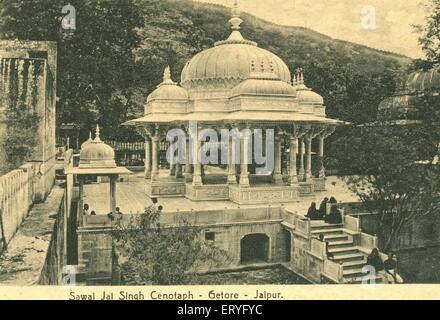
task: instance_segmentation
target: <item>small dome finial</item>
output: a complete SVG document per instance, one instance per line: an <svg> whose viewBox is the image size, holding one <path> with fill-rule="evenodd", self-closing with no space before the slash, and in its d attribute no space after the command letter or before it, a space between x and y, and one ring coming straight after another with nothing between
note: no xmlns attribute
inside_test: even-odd
<svg viewBox="0 0 440 320"><path fill-rule="evenodd" d="M97 125L95 135L94 143L95 142L102 142L100 138L100 128L98 123Z"/></svg>
<svg viewBox="0 0 440 320"><path fill-rule="evenodd" d="M163 80L162 84L174 84L173 80L171 78L171 73L170 66L167 66L164 70L163 76Z"/></svg>
<svg viewBox="0 0 440 320"><path fill-rule="evenodd" d="M164 82L171 79L171 74L170 67L168 66L164 69L163 80Z"/></svg>
<svg viewBox="0 0 440 320"><path fill-rule="evenodd" d="M240 28L240 26L243 21L240 17L240 12L238 2L238 0L234 0L234 4L232 10L232 18L228 21L230 22L232 26L232 30L239 30Z"/></svg>

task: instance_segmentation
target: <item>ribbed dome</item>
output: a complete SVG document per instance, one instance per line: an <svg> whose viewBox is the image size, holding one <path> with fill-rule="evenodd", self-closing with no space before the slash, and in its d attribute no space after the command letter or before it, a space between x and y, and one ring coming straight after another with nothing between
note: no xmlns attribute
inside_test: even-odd
<svg viewBox="0 0 440 320"><path fill-rule="evenodd" d="M323 105L324 101L323 97L318 94L310 89L306 90L298 90L297 93L297 97L300 104L308 104Z"/></svg>
<svg viewBox="0 0 440 320"><path fill-rule="evenodd" d="M223 88L232 88L241 82L250 78L250 74L252 66L263 72L273 71L279 79L287 83L291 82L291 75L288 67L278 56L264 49L258 47L256 42L249 41L244 39L239 31L241 22L239 9L236 2L232 12L232 17L230 21L233 30L230 36L227 40L217 42L214 47L201 52L191 59L184 68L181 75L181 82L183 87L201 89L218 85L220 84Z"/></svg>
<svg viewBox="0 0 440 320"><path fill-rule="evenodd" d="M100 140L99 133L99 127L97 127L96 138L92 142L88 144L81 150L80 155L80 159L79 168L112 168L116 167L115 158L115 154L114 149Z"/></svg>
<svg viewBox="0 0 440 320"><path fill-rule="evenodd" d="M147 103L154 100L188 100L188 95L187 91L183 88L179 86L171 80L170 70L168 66L164 72L164 78L162 83L149 95L147 99Z"/></svg>
<svg viewBox="0 0 440 320"><path fill-rule="evenodd" d="M410 93L414 93L418 92L420 93L431 90L438 91L440 88L440 66L437 66L428 71L421 71L413 72L408 78L406 83L406 87Z"/></svg>
<svg viewBox="0 0 440 320"><path fill-rule="evenodd" d="M302 69L299 69L297 74L294 80L294 86L297 92L297 97L300 104L324 105L324 100L322 96L317 93L313 91L305 85Z"/></svg>
<svg viewBox="0 0 440 320"><path fill-rule="evenodd" d="M268 68L272 65L275 72L279 79L290 84L291 78L289 69L285 63L276 55L268 51L248 43L231 42L227 42L213 48L203 51L197 55L187 64L182 72L181 80L184 87L190 86L193 87L203 87L206 81L218 80L222 81L226 80L231 82L231 87L244 80L250 78L250 70L253 63L263 66L263 68Z"/></svg>
<svg viewBox="0 0 440 320"><path fill-rule="evenodd" d="M253 78L244 81L235 87L232 91L231 97L242 95L276 95L289 96L296 97L296 91L294 87L287 83L276 79Z"/></svg>

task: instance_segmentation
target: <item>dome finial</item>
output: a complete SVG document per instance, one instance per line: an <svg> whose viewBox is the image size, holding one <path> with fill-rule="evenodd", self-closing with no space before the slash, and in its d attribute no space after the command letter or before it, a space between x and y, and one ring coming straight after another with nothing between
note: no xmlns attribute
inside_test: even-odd
<svg viewBox="0 0 440 320"><path fill-rule="evenodd" d="M232 10L232 18L228 21L230 22L232 26L232 30L239 30L240 28L240 26L243 21L240 17L240 12L238 2L238 0L234 0L234 4Z"/></svg>
<svg viewBox="0 0 440 320"><path fill-rule="evenodd" d="M171 73L170 66L166 66L166 68L164 70L163 76L163 80L162 84L174 84L173 80L171 78Z"/></svg>
<svg viewBox="0 0 440 320"><path fill-rule="evenodd" d="M163 80L165 83L166 81L171 79L171 74L170 67L168 66L164 69Z"/></svg>
<svg viewBox="0 0 440 320"><path fill-rule="evenodd" d="M95 142L97 143L102 142L100 138L100 128L98 123L97 125L95 135L94 143Z"/></svg>

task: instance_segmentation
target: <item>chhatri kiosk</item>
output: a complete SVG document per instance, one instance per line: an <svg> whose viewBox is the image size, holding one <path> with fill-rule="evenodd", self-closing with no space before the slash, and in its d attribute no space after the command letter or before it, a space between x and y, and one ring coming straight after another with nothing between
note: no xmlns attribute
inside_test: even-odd
<svg viewBox="0 0 440 320"><path fill-rule="evenodd" d="M322 162L318 161L320 168L314 168L319 174L312 176L312 143L314 138L319 141L316 154L321 161L324 153L324 139L333 133L340 121L327 118L323 98L305 85L302 71L298 69L292 80L290 69L278 56L258 46L255 42L244 39L240 31L241 21L237 3L235 3L231 20L232 32L228 39L215 43L214 47L199 53L186 64L182 72L180 85L172 81L169 67L165 69L163 82L149 95L145 108L145 116L125 123L135 126L145 139L146 150L145 171L147 195L157 197L172 197L183 196L195 201L230 200L239 204L280 203L297 201L300 196L325 190L325 172ZM202 165L196 156L190 161L187 142L185 164L179 163L172 165L167 176L159 175L160 160L159 153L169 130L176 128L188 131L190 123L196 121L199 129L212 128L218 131L224 128L251 129L273 129L275 133L274 146L274 169L269 174L259 175L253 173L253 163L248 165L246 135L241 136L240 165L229 163L227 167ZM196 149L207 142L196 139ZM282 154L288 154L287 161L282 161ZM229 147L229 157L232 158L232 147Z"/></svg>

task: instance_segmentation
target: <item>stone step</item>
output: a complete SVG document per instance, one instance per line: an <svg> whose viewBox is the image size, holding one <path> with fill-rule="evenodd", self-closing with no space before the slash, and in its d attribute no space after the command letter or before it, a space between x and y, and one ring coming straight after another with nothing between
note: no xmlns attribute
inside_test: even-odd
<svg viewBox="0 0 440 320"><path fill-rule="evenodd" d="M344 269L343 272L343 278L362 277L366 275L362 272L362 267L360 268L358 267L354 269Z"/></svg>
<svg viewBox="0 0 440 320"><path fill-rule="evenodd" d="M335 235L324 235L324 239L327 241L344 241L349 239L349 236L344 234L339 234Z"/></svg>
<svg viewBox="0 0 440 320"><path fill-rule="evenodd" d="M346 254L338 255L334 257L333 261L338 263L339 262L343 262L341 263L347 262L360 261L364 261L365 259L364 255L360 253L349 253L351 254Z"/></svg>
<svg viewBox="0 0 440 320"><path fill-rule="evenodd" d="M329 241L328 244L329 249L332 248L338 248L354 246L353 241L349 240L339 240L337 241Z"/></svg>
<svg viewBox="0 0 440 320"><path fill-rule="evenodd" d="M333 229L318 229L312 230L312 234L314 235L318 235L323 234L324 236L331 235L342 235L344 234L343 229L339 228L335 228Z"/></svg>
<svg viewBox="0 0 440 320"><path fill-rule="evenodd" d="M365 265L366 261L364 260L358 260L356 261L348 261L343 263L343 269L346 270L361 268Z"/></svg>
<svg viewBox="0 0 440 320"><path fill-rule="evenodd" d="M362 284L363 280L363 277L355 276L356 277L352 277L344 278L342 282L344 284ZM375 283L378 284L382 283L383 281L383 279L381 277L377 276L375 278Z"/></svg>
<svg viewBox="0 0 440 320"><path fill-rule="evenodd" d="M330 229L339 228L343 228L343 226L342 224L338 224L334 225L328 224L324 222L320 223L314 223L312 220L311 225L312 230L319 229Z"/></svg>
<svg viewBox="0 0 440 320"><path fill-rule="evenodd" d="M336 257L340 255L353 254L357 253L360 251L355 247L351 246L351 247L331 248L327 251L332 254Z"/></svg>

